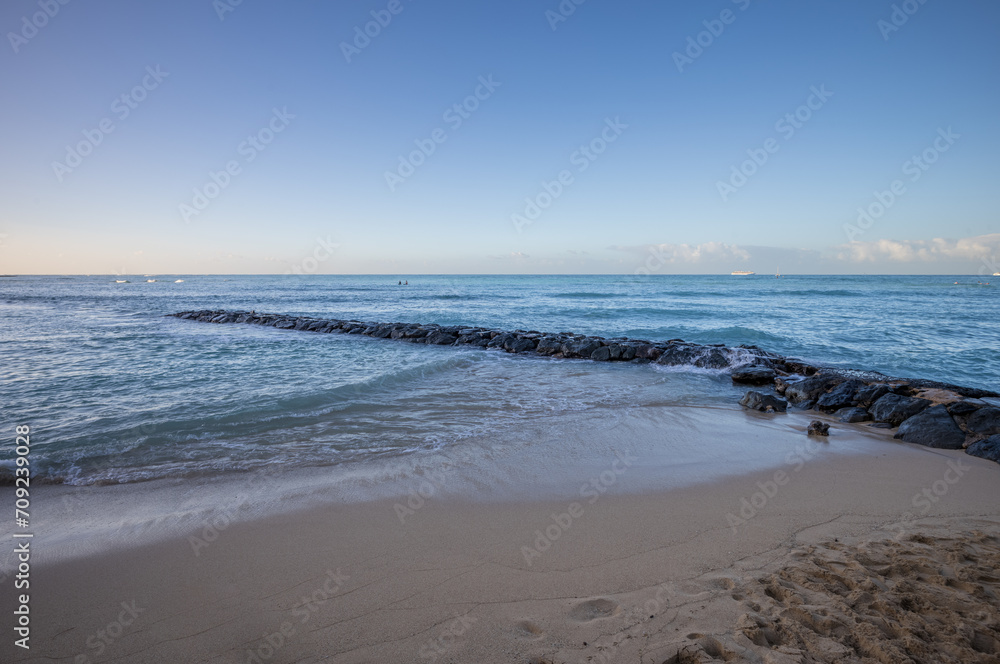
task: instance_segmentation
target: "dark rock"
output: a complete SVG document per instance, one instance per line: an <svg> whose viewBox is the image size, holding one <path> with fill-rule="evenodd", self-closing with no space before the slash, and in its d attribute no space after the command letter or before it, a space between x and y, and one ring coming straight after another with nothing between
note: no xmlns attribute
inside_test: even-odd
<svg viewBox="0 0 1000 664"><path fill-rule="evenodd" d="M870 411L874 420L878 422L885 422L897 427L905 420L919 413L932 403L928 400L889 393L883 396L871 406Z"/></svg>
<svg viewBox="0 0 1000 664"><path fill-rule="evenodd" d="M973 413L965 418L964 427L966 431L977 434L992 436L1000 433L1000 408L992 406L986 406L977 410Z"/></svg>
<svg viewBox="0 0 1000 664"><path fill-rule="evenodd" d="M732 370L731 379L734 384L764 385L773 382L776 376L775 371L771 368L756 366L749 366Z"/></svg>
<svg viewBox="0 0 1000 664"><path fill-rule="evenodd" d="M812 420L808 426L807 431L807 435L829 436L829 425L818 420Z"/></svg>
<svg viewBox="0 0 1000 664"><path fill-rule="evenodd" d="M867 408L891 391L889 385L878 383L861 387L857 393L857 404Z"/></svg>
<svg viewBox="0 0 1000 664"><path fill-rule="evenodd" d="M944 405L938 403L903 421L894 437L903 441L940 449L962 449L966 436L954 421Z"/></svg>
<svg viewBox="0 0 1000 664"><path fill-rule="evenodd" d="M611 358L611 348L608 346L602 346L593 351L594 352L590 356L592 360L599 361L609 361Z"/></svg>
<svg viewBox="0 0 1000 664"><path fill-rule="evenodd" d="M836 411L836 414L842 422L849 423L857 423L871 420L871 416L865 408L855 407L847 407Z"/></svg>
<svg viewBox="0 0 1000 664"><path fill-rule="evenodd" d="M971 455L990 460L1000 463L1000 435L996 435L973 443L966 449L966 453Z"/></svg>
<svg viewBox="0 0 1000 664"><path fill-rule="evenodd" d="M662 353L662 349L650 344L642 344L635 348L635 357L638 358L654 361L658 359Z"/></svg>
<svg viewBox="0 0 1000 664"><path fill-rule="evenodd" d="M636 347L632 345L621 345L621 361L630 361L636 358Z"/></svg>
<svg viewBox="0 0 1000 664"><path fill-rule="evenodd" d="M766 412L786 412L787 406L787 402L774 396L751 390L746 392L739 402L741 406L751 409Z"/></svg>
<svg viewBox="0 0 1000 664"><path fill-rule="evenodd" d="M561 351L562 344L562 340L556 337L544 337L539 340L536 350L539 354L546 355L553 355Z"/></svg>
<svg viewBox="0 0 1000 664"><path fill-rule="evenodd" d="M512 353L521 353L534 350L536 342L532 339L528 338L515 338L508 344L503 345L505 350Z"/></svg>
<svg viewBox="0 0 1000 664"><path fill-rule="evenodd" d="M580 340L570 341L562 345L561 350L564 357L577 358L590 358L594 351L600 347L600 343L596 340L588 338L584 338Z"/></svg>
<svg viewBox="0 0 1000 664"><path fill-rule="evenodd" d="M832 412L842 408L856 405L858 403L856 395L859 388L863 387L863 382L856 380L849 380L836 386L829 392L818 397L816 405L818 409L827 412Z"/></svg>
<svg viewBox="0 0 1000 664"><path fill-rule="evenodd" d="M892 424L885 422L876 422L868 425L869 427L876 428L885 429L889 429L894 428Z"/></svg>
<svg viewBox="0 0 1000 664"><path fill-rule="evenodd" d="M968 415L983 407L985 404L981 402L975 402L964 400L960 400L947 405L947 409L952 416L959 416Z"/></svg>
<svg viewBox="0 0 1000 664"><path fill-rule="evenodd" d="M425 342L429 345L449 345L454 343L457 339L457 337L449 333L438 330L428 335Z"/></svg>
<svg viewBox="0 0 1000 664"><path fill-rule="evenodd" d="M275 323L274 327L278 329L289 329L295 327L295 322L291 320L280 320Z"/></svg>
<svg viewBox="0 0 1000 664"><path fill-rule="evenodd" d="M788 384L785 390L785 395L788 400L794 403L817 399L822 394L828 390L844 381L841 377L833 375L826 375L820 374L803 380Z"/></svg>

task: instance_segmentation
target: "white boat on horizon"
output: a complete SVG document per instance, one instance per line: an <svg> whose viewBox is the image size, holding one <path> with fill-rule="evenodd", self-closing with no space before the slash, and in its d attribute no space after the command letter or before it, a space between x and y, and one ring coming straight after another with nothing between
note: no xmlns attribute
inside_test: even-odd
<svg viewBox="0 0 1000 664"><path fill-rule="evenodd" d="M185 281L182 279L178 279L173 283L182 283Z"/></svg>
<svg viewBox="0 0 1000 664"><path fill-rule="evenodd" d="M748 276L755 275L755 272L746 270L738 270L730 272L732 276Z"/></svg>

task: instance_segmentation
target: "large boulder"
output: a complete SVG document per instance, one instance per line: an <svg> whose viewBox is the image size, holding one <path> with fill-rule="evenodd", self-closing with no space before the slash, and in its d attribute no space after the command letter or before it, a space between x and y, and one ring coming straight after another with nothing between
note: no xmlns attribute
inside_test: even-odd
<svg viewBox="0 0 1000 664"><path fill-rule="evenodd" d="M1000 463L1000 435L995 435L971 444L966 450L968 454L990 460Z"/></svg>
<svg viewBox="0 0 1000 664"><path fill-rule="evenodd" d="M871 406L870 410L874 421L888 423L894 426L898 426L905 420L917 414L929 406L931 402L927 400L918 398L901 396L893 393L889 393L883 396Z"/></svg>
<svg viewBox="0 0 1000 664"><path fill-rule="evenodd" d="M658 359L662 353L662 349L650 344L641 344L635 348L635 356L636 358L654 361Z"/></svg>
<svg viewBox="0 0 1000 664"><path fill-rule="evenodd" d="M746 392L739 402L743 407L764 412L785 412L787 408L787 402L774 396L751 390Z"/></svg>
<svg viewBox="0 0 1000 664"><path fill-rule="evenodd" d="M533 339L521 337L516 337L503 345L505 350L511 353L522 353L527 351L534 350L536 343Z"/></svg>
<svg viewBox="0 0 1000 664"><path fill-rule="evenodd" d="M865 408L869 407L883 396L891 392L891 387L883 383L876 383L859 388L857 395L857 404Z"/></svg>
<svg viewBox="0 0 1000 664"><path fill-rule="evenodd" d="M936 404L903 421L894 437L909 442L934 448L949 449L961 449L965 441L965 434L954 421L943 404Z"/></svg>
<svg viewBox="0 0 1000 664"><path fill-rule="evenodd" d="M557 337L546 336L540 339L536 348L536 350L539 354L546 355L552 355L561 352L562 340Z"/></svg>
<svg viewBox="0 0 1000 664"><path fill-rule="evenodd" d="M731 379L734 384L763 385L772 383L776 375L775 371L771 368L758 366L748 366L732 370Z"/></svg>
<svg viewBox="0 0 1000 664"><path fill-rule="evenodd" d="M429 345L449 345L454 344L457 339L455 335L440 330L436 330L427 336L425 343Z"/></svg>
<svg viewBox="0 0 1000 664"><path fill-rule="evenodd" d="M857 392L863 385L862 381L854 380L850 380L841 383L829 392L819 396L816 403L817 408L823 411L832 412L847 407L853 406L857 404Z"/></svg>
<svg viewBox="0 0 1000 664"><path fill-rule="evenodd" d="M612 353L611 352L611 347L607 346L601 346L594 351L590 356L592 360L599 361L610 361Z"/></svg>
<svg viewBox="0 0 1000 664"><path fill-rule="evenodd" d="M584 358L590 358L594 351L602 345L596 340L588 338L578 340L568 341L562 345L562 351L565 357Z"/></svg>
<svg viewBox="0 0 1000 664"><path fill-rule="evenodd" d="M785 395L788 400L793 403L799 403L814 400L831 388L841 383L845 380L839 376L818 374L812 377L801 380L793 383L789 383L785 389Z"/></svg>
<svg viewBox="0 0 1000 664"><path fill-rule="evenodd" d="M856 423L868 421L872 419L871 414L863 408L857 407L847 407L837 410L835 414L839 417L841 422L850 423Z"/></svg>
<svg viewBox="0 0 1000 664"><path fill-rule="evenodd" d="M965 418L965 429L972 433L990 436L1000 434L1000 408L992 406L980 408Z"/></svg>

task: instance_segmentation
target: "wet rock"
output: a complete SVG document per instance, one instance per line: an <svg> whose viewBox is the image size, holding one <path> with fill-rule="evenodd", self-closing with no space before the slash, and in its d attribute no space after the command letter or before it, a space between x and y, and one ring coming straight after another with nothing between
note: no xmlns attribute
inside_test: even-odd
<svg viewBox="0 0 1000 664"><path fill-rule="evenodd" d="M870 411L875 421L888 423L895 427L900 425L903 421L917 414L929 406L932 402L922 399L897 395L892 392L881 397L871 406Z"/></svg>
<svg viewBox="0 0 1000 664"><path fill-rule="evenodd" d="M807 435L828 436L829 434L829 425L818 420L812 420L808 426L807 431Z"/></svg>
<svg viewBox="0 0 1000 664"><path fill-rule="evenodd" d="M519 338L515 338L503 346L505 350L511 353L521 353L534 350L536 342L530 338L523 337Z"/></svg>
<svg viewBox="0 0 1000 664"><path fill-rule="evenodd" d="M621 355L620 359L623 361L630 361L636 358L636 347L631 345L621 345Z"/></svg>
<svg viewBox="0 0 1000 664"><path fill-rule="evenodd" d="M746 408L766 412L786 412L787 406L787 402L774 396L756 391L751 390L746 392L739 402L740 405Z"/></svg>
<svg viewBox="0 0 1000 664"><path fill-rule="evenodd" d="M938 404L933 406L926 408L919 413L903 421L894 437L901 440L934 448L949 449L961 449L965 441L965 434L954 421L944 405Z"/></svg>
<svg viewBox="0 0 1000 664"><path fill-rule="evenodd" d="M841 422L850 423L857 423L871 420L872 418L869 412L863 408L857 407L845 407L835 412Z"/></svg>
<svg viewBox="0 0 1000 664"><path fill-rule="evenodd" d="M602 346L593 351L590 357L592 360L599 361L611 361L611 348L608 346Z"/></svg>
<svg viewBox="0 0 1000 664"><path fill-rule="evenodd" d="M570 342L563 344L562 351L564 357L577 358L590 358L594 351L601 346L598 340L587 338Z"/></svg>
<svg viewBox="0 0 1000 664"><path fill-rule="evenodd" d="M535 351L542 355L552 355L561 352L562 340L557 337L543 337L540 339Z"/></svg>
<svg viewBox="0 0 1000 664"><path fill-rule="evenodd" d="M451 345L457 340L457 336L438 330L428 335L425 342L429 345Z"/></svg>
<svg viewBox="0 0 1000 664"><path fill-rule="evenodd" d="M823 394L818 397L816 405L818 409L827 412L832 412L846 407L855 406L858 402L856 394L863 385L862 381L854 380L848 380L834 387L830 392Z"/></svg>
<svg viewBox="0 0 1000 664"><path fill-rule="evenodd" d="M295 325L294 321L290 320L280 320L275 323L274 327L278 329L292 329Z"/></svg>
<svg viewBox="0 0 1000 664"><path fill-rule="evenodd" d="M765 385L774 381L776 375L774 370L770 368L757 366L750 366L732 370L731 379L734 384Z"/></svg>
<svg viewBox="0 0 1000 664"><path fill-rule="evenodd" d="M961 400L947 405L947 408L950 414L954 417L969 415L986 405L984 402L978 401Z"/></svg>
<svg viewBox="0 0 1000 664"><path fill-rule="evenodd" d="M662 353L662 349L650 344L641 344L635 348L635 357L641 359L653 361L657 360Z"/></svg>
<svg viewBox="0 0 1000 664"><path fill-rule="evenodd" d="M868 425L869 427L876 428L885 429L889 429L894 428L892 424L885 422L876 422Z"/></svg>
<svg viewBox="0 0 1000 664"><path fill-rule="evenodd" d="M1000 435L996 435L973 443L966 449L966 453L971 455L990 460L1000 463Z"/></svg>
<svg viewBox="0 0 1000 664"><path fill-rule="evenodd" d="M1000 408L992 406L986 406L977 410L965 418L964 425L965 430L971 433L990 436L1000 434Z"/></svg>
<svg viewBox="0 0 1000 664"><path fill-rule="evenodd" d="M878 383L865 386L859 389L857 393L857 404L863 407L869 407L885 395L891 392L891 388L887 385L882 383Z"/></svg>
<svg viewBox="0 0 1000 664"><path fill-rule="evenodd" d="M788 400L793 403L797 403L814 400L831 388L841 383L845 380L839 376L831 375L824 375L820 374L803 380L788 384L785 390L785 395Z"/></svg>

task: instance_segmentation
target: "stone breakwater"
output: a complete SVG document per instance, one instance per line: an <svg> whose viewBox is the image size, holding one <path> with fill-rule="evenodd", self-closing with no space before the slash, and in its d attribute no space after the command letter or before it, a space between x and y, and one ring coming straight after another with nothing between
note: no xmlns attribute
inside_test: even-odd
<svg viewBox="0 0 1000 664"><path fill-rule="evenodd" d="M653 363L669 366L686 366L731 371L733 384L767 387L778 395L749 390L739 402L745 407L766 412L785 412L788 406L830 413L845 423L898 429L894 436L904 441L944 449L965 449L967 453L1000 462L1000 407L983 399L997 399L1000 393L920 379L896 379L877 373L825 368L751 346L702 345L681 340L653 341L623 337L608 338L576 334L429 324L373 322L220 310L200 310L169 314L177 318L212 323L243 323L310 332L352 334L431 345L466 346L500 350L510 353L611 362Z"/></svg>

